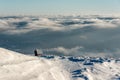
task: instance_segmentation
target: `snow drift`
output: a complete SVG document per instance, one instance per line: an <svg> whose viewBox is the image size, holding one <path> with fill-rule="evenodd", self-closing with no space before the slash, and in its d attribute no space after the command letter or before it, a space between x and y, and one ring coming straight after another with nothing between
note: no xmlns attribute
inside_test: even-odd
<svg viewBox="0 0 120 80"><path fill-rule="evenodd" d="M39 57L35 57L21 54L16 52L11 51L6 49L0 48L0 80L120 80L120 59L107 58L95 57L82 57L64 56L52 56L48 55Z"/></svg>

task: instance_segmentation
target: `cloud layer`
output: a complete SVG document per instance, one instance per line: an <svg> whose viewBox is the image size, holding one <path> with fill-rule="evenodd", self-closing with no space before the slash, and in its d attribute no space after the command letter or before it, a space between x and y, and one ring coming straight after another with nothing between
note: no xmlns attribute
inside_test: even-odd
<svg viewBox="0 0 120 80"><path fill-rule="evenodd" d="M96 57L113 57L117 56L115 57L118 58L120 57L115 55L117 55L119 54L120 50L120 49L117 49L113 51L110 51L106 49L103 51L99 52L95 51L96 52L89 51L85 51L87 50L83 47L78 46L71 48L58 47L56 48L42 49L38 49L38 53L43 54L49 54L60 55L73 56L83 56Z"/></svg>
<svg viewBox="0 0 120 80"><path fill-rule="evenodd" d="M100 55L117 57L120 56L119 49L120 51L120 35L119 37L120 31L120 17L108 16L101 16L95 15L93 16L66 16L46 17L42 17L44 16L38 17L29 16L25 17L18 17L14 16L0 17L0 45L1 47L10 48L10 49L25 53L33 53L34 48L37 48L41 50L41 52L46 53L54 53L60 55L62 54L67 55Z"/></svg>
<svg viewBox="0 0 120 80"><path fill-rule="evenodd" d="M36 30L41 30L46 29L52 31L69 31L77 29L81 29L86 27L90 27L99 29L108 28L114 28L119 27L120 23L120 18L118 17L113 17L97 16L66 16L50 17L16 17L12 16L14 17L1 17L0 20L0 31L4 33L13 34L19 33L20 34L25 33Z"/></svg>

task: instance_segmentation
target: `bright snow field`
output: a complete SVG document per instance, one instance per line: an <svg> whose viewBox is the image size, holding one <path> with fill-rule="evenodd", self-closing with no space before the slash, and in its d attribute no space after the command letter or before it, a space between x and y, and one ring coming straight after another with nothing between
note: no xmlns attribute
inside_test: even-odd
<svg viewBox="0 0 120 80"><path fill-rule="evenodd" d="M0 48L0 80L120 80L120 61L119 59L105 58L84 57L80 57L60 56L48 56L37 57L25 55L15 52L2 48Z"/></svg>

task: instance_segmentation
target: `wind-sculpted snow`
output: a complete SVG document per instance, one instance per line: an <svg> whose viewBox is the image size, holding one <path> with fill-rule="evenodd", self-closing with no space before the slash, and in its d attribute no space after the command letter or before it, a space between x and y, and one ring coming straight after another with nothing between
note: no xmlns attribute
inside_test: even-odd
<svg viewBox="0 0 120 80"><path fill-rule="evenodd" d="M60 60L64 65L66 70L71 73L72 79L73 80L120 80L120 70L119 65L120 67L120 61L118 60L116 60L112 58L102 58L98 57L100 58L94 57L66 57L62 60Z"/></svg>
<svg viewBox="0 0 120 80"><path fill-rule="evenodd" d="M18 53L8 50L1 48L0 49L0 61L1 59L0 64L0 80L70 80L69 75L69 73L65 70L63 69L61 64L58 64L58 62L51 60L44 59L42 58L38 58L30 56L26 56L19 53Z"/></svg>
<svg viewBox="0 0 120 80"><path fill-rule="evenodd" d="M62 56L44 55L39 57L35 57L21 54L16 52L11 51L6 49L0 48L0 60L1 58L0 67L0 80L120 80L120 59L107 58L97 57L80 57L66 56Z"/></svg>

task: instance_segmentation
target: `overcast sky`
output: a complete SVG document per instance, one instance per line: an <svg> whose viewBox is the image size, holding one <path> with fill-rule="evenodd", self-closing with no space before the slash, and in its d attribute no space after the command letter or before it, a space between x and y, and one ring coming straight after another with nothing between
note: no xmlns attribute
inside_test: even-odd
<svg viewBox="0 0 120 80"><path fill-rule="evenodd" d="M60 14L120 14L120 0L0 0L0 15L19 15L17 14L22 15L20 14L25 15L46 15L47 13L47 15L51 14L49 15Z"/></svg>

